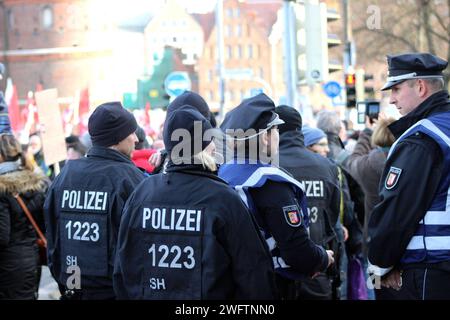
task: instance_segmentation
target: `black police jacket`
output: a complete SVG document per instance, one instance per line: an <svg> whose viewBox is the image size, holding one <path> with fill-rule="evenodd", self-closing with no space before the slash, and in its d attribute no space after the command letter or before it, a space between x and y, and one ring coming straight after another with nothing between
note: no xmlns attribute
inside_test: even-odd
<svg viewBox="0 0 450 320"><path fill-rule="evenodd" d="M112 275L117 236L123 207L128 197L145 176L131 161L128 157L115 150L107 148L94 146L89 151L86 157L81 159L68 161L61 172L55 179L50 188L44 206L45 220L47 228L48 254L48 265L54 277L61 287L65 287L69 276L69 282L75 283L76 271L69 266L78 265L81 276L81 289L84 293L84 298L114 298L112 286Z"/></svg>
<svg viewBox="0 0 450 320"><path fill-rule="evenodd" d="M169 166L166 173L151 176L141 183L129 199L124 209L119 235L114 274L114 289L118 299L273 299L275 290L274 275L270 254L253 221L249 212L234 190L214 174L204 171L201 166Z"/></svg>
<svg viewBox="0 0 450 320"><path fill-rule="evenodd" d="M442 176L443 166L443 154L437 143L433 139L422 133L417 133L406 138L397 145L395 151L387 160L380 183L380 202L373 210L369 223L369 260L372 264L385 268L398 265L420 221L430 206ZM411 112L388 127L396 138L400 137L407 129L420 120L428 117L433 114L450 110L450 104L447 90L442 90L432 95ZM386 189L385 182L391 167L400 168L402 171L394 188Z"/></svg>
<svg viewBox="0 0 450 320"><path fill-rule="evenodd" d="M311 238L315 243L326 247L335 236L334 228L338 220L339 216L340 193L337 179L338 175L336 166L327 159L306 149L304 145L302 133L295 131L289 131L281 134L279 151L280 161L280 165L294 176L294 178L303 184L307 201L310 224L310 234Z"/></svg>

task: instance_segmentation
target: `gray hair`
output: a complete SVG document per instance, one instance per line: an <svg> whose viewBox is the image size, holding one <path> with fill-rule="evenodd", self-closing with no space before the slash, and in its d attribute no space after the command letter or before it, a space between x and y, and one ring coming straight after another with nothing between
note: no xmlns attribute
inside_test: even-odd
<svg viewBox="0 0 450 320"><path fill-rule="evenodd" d="M425 78L420 80L422 80L427 83L430 88L433 92L436 92L444 89L445 85L445 83L443 78L439 77L440 78L432 78L427 79ZM407 80L408 84L409 87L413 87L413 86L416 82L419 79L409 79L411 80Z"/></svg>
<svg viewBox="0 0 450 320"><path fill-rule="evenodd" d="M339 116L335 111L323 110L318 113L317 118L317 127L322 130L326 133L330 133L338 135L341 129L341 121Z"/></svg>

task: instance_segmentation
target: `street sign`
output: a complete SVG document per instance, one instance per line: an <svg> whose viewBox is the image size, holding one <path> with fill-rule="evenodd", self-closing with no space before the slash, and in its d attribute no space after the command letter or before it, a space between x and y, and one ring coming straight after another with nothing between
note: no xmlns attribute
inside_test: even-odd
<svg viewBox="0 0 450 320"><path fill-rule="evenodd" d="M336 97L340 95L342 89L339 83L335 81L328 81L323 87L323 88L325 92L328 97L332 98Z"/></svg>
<svg viewBox="0 0 450 320"><path fill-rule="evenodd" d="M186 72L174 71L176 72L171 72L166 78L164 82L164 86L166 93L172 97L176 97L180 95L184 92L188 90L191 90L191 81L187 72Z"/></svg>

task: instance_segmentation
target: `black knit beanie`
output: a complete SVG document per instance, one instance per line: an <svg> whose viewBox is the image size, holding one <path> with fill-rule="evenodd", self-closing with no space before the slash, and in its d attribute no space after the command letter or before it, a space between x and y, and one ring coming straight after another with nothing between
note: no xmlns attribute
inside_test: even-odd
<svg viewBox="0 0 450 320"><path fill-rule="evenodd" d="M178 144L183 148L187 148L190 144L191 155L182 154L186 157L192 156L202 151L211 143L213 137L204 137L206 130L212 129L210 122L195 108L189 105L185 105L176 109L172 112L167 114L167 116L164 127L163 134L164 143L167 151L169 152ZM190 136L182 137L175 135L176 141L172 141L172 133L178 129L186 129Z"/></svg>
<svg viewBox="0 0 450 320"><path fill-rule="evenodd" d="M93 146L97 146L108 147L117 144L137 130L137 123L134 116L124 108L120 102L109 102L98 106L89 118L88 127L89 134L90 134Z"/></svg>
<svg viewBox="0 0 450 320"><path fill-rule="evenodd" d="M279 116L285 123L278 126L280 135L281 134L288 131L294 131L301 130L302 128L302 118L299 112L295 109L291 107L285 105L281 105L277 107L276 106L275 111Z"/></svg>

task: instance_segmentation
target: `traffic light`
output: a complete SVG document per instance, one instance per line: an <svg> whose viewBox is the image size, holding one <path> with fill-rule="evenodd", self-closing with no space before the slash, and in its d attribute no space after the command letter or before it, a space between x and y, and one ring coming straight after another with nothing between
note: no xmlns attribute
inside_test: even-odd
<svg viewBox="0 0 450 320"><path fill-rule="evenodd" d="M357 102L364 101L368 99L373 99L374 97L374 91L373 84L369 83L368 85L367 81L372 80L373 80L373 75L371 74L365 74L365 70L363 69L357 69L355 73L355 77L356 85L355 83L356 91L356 98Z"/></svg>
<svg viewBox="0 0 450 320"><path fill-rule="evenodd" d="M356 79L356 75L352 73L353 74L346 74L345 77L346 91L347 105L346 103L347 108L352 108L356 107Z"/></svg>

